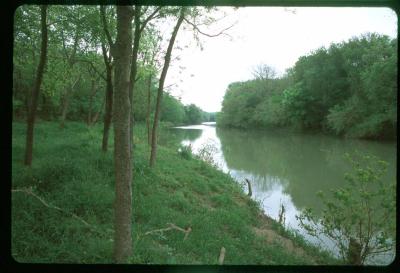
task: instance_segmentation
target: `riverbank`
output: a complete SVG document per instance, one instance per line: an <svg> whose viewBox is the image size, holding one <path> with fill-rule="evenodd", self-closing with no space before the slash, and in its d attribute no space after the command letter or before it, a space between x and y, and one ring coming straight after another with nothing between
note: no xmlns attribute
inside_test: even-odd
<svg viewBox="0 0 400 273"><path fill-rule="evenodd" d="M262 214L259 205L248 197L233 179L193 156L185 157L177 152L179 141L175 141L171 135L160 136L160 146L155 169L148 168L148 147L145 127L139 124L135 129L134 175L133 192L133 244L134 254L129 262L141 264L217 264L221 248L226 248L224 264L263 264L267 265L286 264L333 264L339 262L305 243L301 237L285 230L278 223ZM63 131L55 122L42 122L36 125L33 167L29 169L22 165L25 141L25 124L14 122L12 142L12 256L19 262L68 263L111 263L113 240L113 211L114 189L112 142L108 154L101 153L101 124L88 129L84 123L68 123Z"/></svg>
<svg viewBox="0 0 400 273"><path fill-rule="evenodd" d="M215 125L218 129L231 130L249 131L256 132L260 132L260 133L273 131L278 132L283 132L292 134L311 135L319 135L334 138L348 140L353 140L370 141L380 143L396 143L397 139L397 134L390 137L374 137L376 138L368 137L360 137L349 135L338 135L333 132L326 129L316 128L312 129L312 128L305 129L300 127L292 126L288 125L284 126L253 126L251 125L243 127L244 126L235 126L221 125L216 122Z"/></svg>

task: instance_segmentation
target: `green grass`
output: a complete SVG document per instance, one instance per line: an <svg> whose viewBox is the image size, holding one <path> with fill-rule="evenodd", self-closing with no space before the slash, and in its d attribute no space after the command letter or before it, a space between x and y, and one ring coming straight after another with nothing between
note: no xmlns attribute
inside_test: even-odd
<svg viewBox="0 0 400 273"><path fill-rule="evenodd" d="M185 157L177 152L179 142L170 134L162 135L155 169L148 168L148 149L144 126L139 124L135 129L135 139L133 195L133 255L129 262L143 264L217 264L221 246L226 248L225 264L294 264L337 263L331 257L306 244L300 237L282 229L275 221L270 226L276 233L292 240L293 244L304 249L306 255L291 251L276 242L269 243L254 232L254 228L260 228L265 224L258 205L244 194L239 185L228 176L194 157ZM60 129L57 123L43 122L36 125L33 164L30 169L22 165L25 141L25 124L14 122L12 142L12 189L32 188L34 193L45 201L50 206L58 206L62 211L47 207L33 196L22 192L12 192L12 256L20 262L71 263L111 263L113 248L113 217L114 183L112 142L108 154L100 151L102 131L101 125L88 129L85 124L69 122L64 130ZM168 222L192 230L185 241L183 232L173 230L144 234L149 231L168 227ZM70 214L76 215L91 225L89 227Z"/></svg>

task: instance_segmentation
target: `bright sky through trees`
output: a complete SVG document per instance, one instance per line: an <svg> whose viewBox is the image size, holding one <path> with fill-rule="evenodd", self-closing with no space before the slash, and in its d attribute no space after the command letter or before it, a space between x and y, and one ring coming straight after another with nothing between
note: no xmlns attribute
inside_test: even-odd
<svg viewBox="0 0 400 273"><path fill-rule="evenodd" d="M193 37L188 28L179 34L177 44L184 45L190 43L190 46L174 53L180 56L180 60L171 65L167 78L166 86L176 84L168 90L174 97L181 97L183 104L193 103L207 111L220 111L223 97L229 83L247 80L252 78L252 68L258 64L265 63L275 68L280 76L288 68L292 67L300 56L305 55L322 46L328 47L332 43L342 42L354 36L369 32L375 32L388 35L394 39L397 35L397 17L394 11L388 8L311 8L253 7L234 9L230 7L219 8L226 13L226 17L210 28L203 27L202 31L212 34L217 33L231 24L237 22L234 26L226 32L232 37L224 35L213 38L202 36L201 41L203 50L195 46L196 42L189 42ZM187 68L182 71L179 66Z"/></svg>

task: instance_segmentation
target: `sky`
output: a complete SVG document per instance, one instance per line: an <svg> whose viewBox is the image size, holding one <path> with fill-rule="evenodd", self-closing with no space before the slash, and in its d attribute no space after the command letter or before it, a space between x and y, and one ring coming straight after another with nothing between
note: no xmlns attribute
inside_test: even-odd
<svg viewBox="0 0 400 273"><path fill-rule="evenodd" d="M252 69L257 65L262 63L274 67L280 77L286 69L294 66L299 57L307 54L323 46L328 48L331 43L338 43L368 32L375 32L387 35L393 38L397 37L397 17L395 12L388 8L347 8L301 7L295 8L273 7L247 7L236 9L229 7L219 7L220 11L216 14L216 18L220 18L223 12L227 16L210 27L200 26L201 30L209 34L215 34L235 23L233 27L226 31L227 35L222 35L212 38L200 35L202 50L193 40L193 34L189 25L181 29L176 40L176 44L183 45L182 49L173 51L173 56L179 56L179 60L173 61L168 72L165 86L170 86L168 92L175 97L180 99L185 104L194 104L208 112L217 112L221 110L221 104L228 85L233 82L249 80L253 78Z"/></svg>

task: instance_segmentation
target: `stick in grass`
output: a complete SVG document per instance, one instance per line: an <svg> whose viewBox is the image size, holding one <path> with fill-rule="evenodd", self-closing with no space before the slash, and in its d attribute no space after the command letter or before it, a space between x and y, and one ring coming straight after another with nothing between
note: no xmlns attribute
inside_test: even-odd
<svg viewBox="0 0 400 273"><path fill-rule="evenodd" d="M220 251L219 261L219 265L222 265L224 261L226 250L223 246Z"/></svg>

